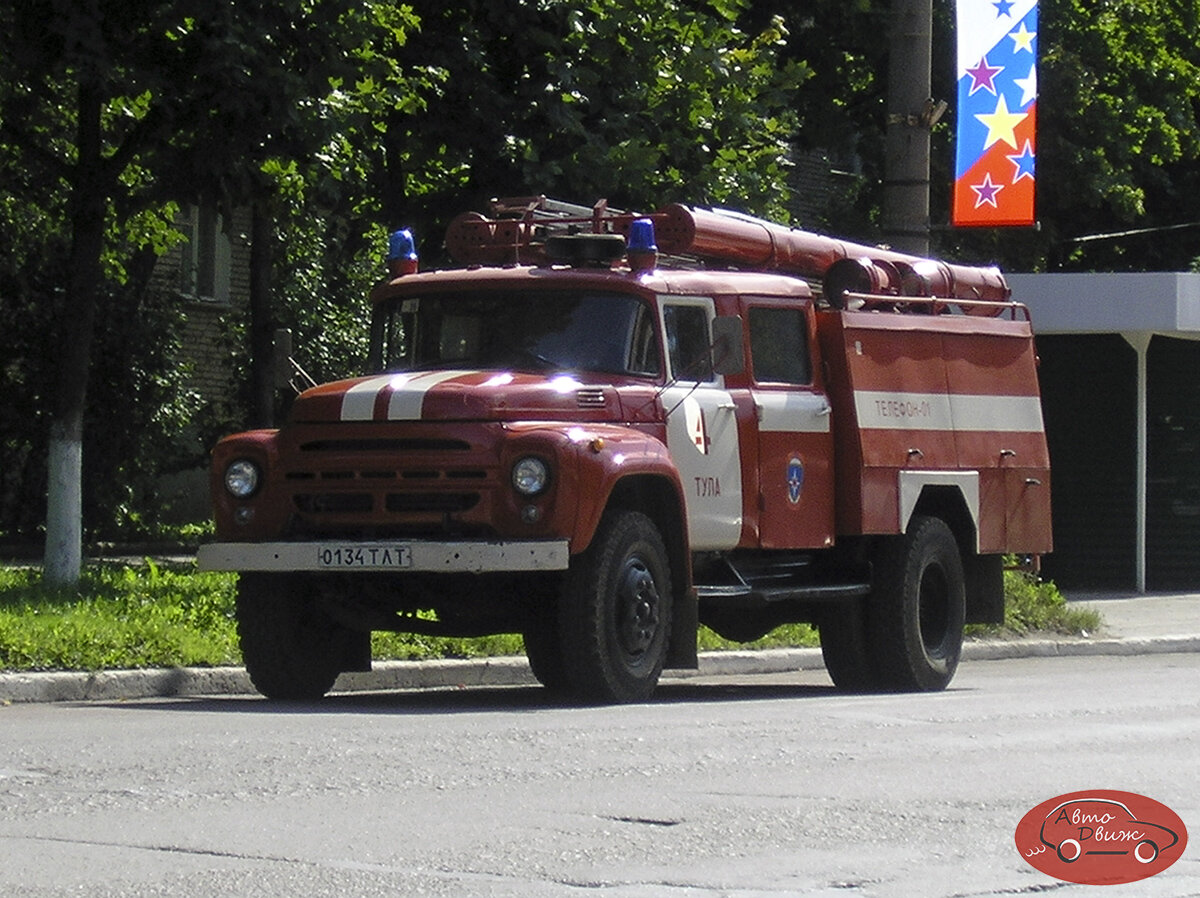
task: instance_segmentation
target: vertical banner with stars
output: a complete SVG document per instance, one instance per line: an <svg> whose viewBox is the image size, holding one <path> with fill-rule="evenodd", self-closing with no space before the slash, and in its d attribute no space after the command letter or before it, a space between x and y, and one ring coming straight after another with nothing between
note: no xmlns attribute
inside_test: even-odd
<svg viewBox="0 0 1200 898"><path fill-rule="evenodd" d="M1029 226L1035 223L1034 203L1035 187L1037 67L1037 0L956 0L958 94L956 164L952 217L954 226Z"/></svg>

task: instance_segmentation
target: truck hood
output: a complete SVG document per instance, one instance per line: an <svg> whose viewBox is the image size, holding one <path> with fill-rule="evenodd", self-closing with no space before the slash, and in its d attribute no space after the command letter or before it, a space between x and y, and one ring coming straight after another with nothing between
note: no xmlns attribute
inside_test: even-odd
<svg viewBox="0 0 1200 898"><path fill-rule="evenodd" d="M430 370L389 374L331 382L306 391L296 398L289 418L296 423L483 420L544 419L596 421L618 420L621 410L617 390L610 384L587 384L568 374L545 375L502 371Z"/></svg>

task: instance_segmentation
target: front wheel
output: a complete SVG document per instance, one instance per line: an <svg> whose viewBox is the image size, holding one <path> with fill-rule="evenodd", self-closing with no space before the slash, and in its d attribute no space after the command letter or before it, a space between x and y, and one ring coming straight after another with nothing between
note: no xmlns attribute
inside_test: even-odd
<svg viewBox="0 0 1200 898"><path fill-rule="evenodd" d="M961 655L965 614L965 578L958 544L948 525L938 517L914 516L904 536L887 542L878 557L876 588L869 598L868 637L881 687L896 691L937 691L945 688L953 678Z"/></svg>
<svg viewBox="0 0 1200 898"><path fill-rule="evenodd" d="M666 659L671 624L672 588L670 568L664 542L655 524L644 514L632 511L617 511L606 514L589 549L574 561L567 577L559 608L558 628L562 642L561 662L572 692L583 698L606 702L632 702L647 699L655 688Z"/></svg>
<svg viewBox="0 0 1200 898"><path fill-rule="evenodd" d="M313 700L321 698L333 685L343 666L351 642L358 634L338 625L318 607L316 595L310 584L294 574L242 573L239 579L236 606L237 625L244 663L253 684L266 697L276 700Z"/></svg>
<svg viewBox="0 0 1200 898"><path fill-rule="evenodd" d="M557 695L570 693L571 687L563 654L563 644L559 634L557 603L551 598L534 608L523 630L523 641L527 659L534 677L551 693Z"/></svg>

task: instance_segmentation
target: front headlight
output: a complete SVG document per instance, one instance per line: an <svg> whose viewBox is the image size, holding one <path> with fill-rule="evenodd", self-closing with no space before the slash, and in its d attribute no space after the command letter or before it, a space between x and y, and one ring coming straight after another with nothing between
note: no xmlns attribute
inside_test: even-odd
<svg viewBox="0 0 1200 898"><path fill-rule="evenodd" d="M545 490L549 481L549 471L545 462L535 457L525 457L515 463L512 470L512 483L517 492L525 496L533 496L537 495Z"/></svg>
<svg viewBox="0 0 1200 898"><path fill-rule="evenodd" d="M245 459L240 459L233 462L226 468L224 476L224 483L227 490L232 496L238 499L248 499L256 493L260 485L261 479L261 473L259 467L254 463Z"/></svg>

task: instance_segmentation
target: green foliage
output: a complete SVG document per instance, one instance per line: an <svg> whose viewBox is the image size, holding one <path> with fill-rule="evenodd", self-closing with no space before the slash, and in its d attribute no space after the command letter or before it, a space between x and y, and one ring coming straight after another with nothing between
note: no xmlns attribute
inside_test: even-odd
<svg viewBox="0 0 1200 898"><path fill-rule="evenodd" d="M372 635L372 655L377 660L419 660L508 656L521 655L524 651L521 636L513 634L502 634L473 638L434 637L417 634L400 634L375 631Z"/></svg>
<svg viewBox="0 0 1200 898"><path fill-rule="evenodd" d="M260 6L205 0L183 6L136 0L97 12L91 4L62 0L46 11L35 4L0 3L0 170L6 189L0 200L0 311L7 325L0 342L0 532L33 538L43 519L48 424L85 419L84 519L88 532L112 538L155 527L154 480L162 473L203 464L202 447L173 437L206 429L200 398L184 389L178 334L184 311L177 296L151 289L152 265L182 239L172 220L181 203L208 200L229 210L264 191L282 190L267 163L281 158L280 171L313 157L326 160L326 182L364 171L314 151L343 143L343 129L369 133L359 77L397 97L407 93L390 52L416 23L407 7L346 0L292 0ZM313 344L345 365L348 347L362 344L364 280L330 283L309 278L294 286L295 308L313 322ZM310 165L302 175L312 183L294 218L302 232L314 220L327 231L345 227ZM99 227L93 245L80 240L79 222ZM347 83L358 105L330 100ZM338 250L334 238L316 258L326 265Z"/></svg>
<svg viewBox="0 0 1200 898"><path fill-rule="evenodd" d="M77 590L53 590L44 586L36 569L0 569L0 670L90 670L188 665L206 666L236 663L239 659L232 613L236 577L225 574L202 574L148 563L138 567L99 565L85 568Z"/></svg>
<svg viewBox="0 0 1200 898"><path fill-rule="evenodd" d="M698 650L703 651L715 651L799 647L819 647L819 636L816 629L808 624L786 624L776 628L760 639L749 643L741 643L723 638L706 627L701 627L698 637Z"/></svg>
<svg viewBox="0 0 1200 898"><path fill-rule="evenodd" d="M388 222L415 226L419 234L438 235L450 217L465 208L482 208L489 197L543 194L586 203L602 197L621 208L653 208L671 200L719 203L765 214L784 214L788 193L789 153L799 123L792 109L793 90L812 74L802 60L781 57L787 29L784 17L769 15L745 30L739 21L750 5L742 0L705 5L651 0L592 0L588 2L500 3L471 0L449 4L419 0L413 6L421 21L421 37L399 50L406 72L439 73L433 94L420 105L395 110L385 118L387 155L375 185Z"/></svg>
<svg viewBox="0 0 1200 898"><path fill-rule="evenodd" d="M1017 570L1005 570L1005 630L1022 635L1034 631L1055 632L1067 635L1077 635L1082 631L1094 632L1102 625L1102 618L1096 611L1069 607L1065 598L1054 584L1033 574Z"/></svg>
<svg viewBox="0 0 1200 898"><path fill-rule="evenodd" d="M517 144L525 184L564 170L573 182L593 171L597 189L645 206L669 198L734 206L776 217L786 217L788 159L798 123L789 103L794 90L812 74L802 60L781 60L779 52L788 35L784 18L775 15L756 33L745 33L735 23L743 3L723 3L718 11L646 0L595 1L568 13L565 52L554 57L558 102L549 111L557 117L555 137L571 136L547 172L532 134Z"/></svg>
<svg viewBox="0 0 1200 898"><path fill-rule="evenodd" d="M1041 13L1050 41L1043 45L1042 80L1045 97L1039 104L1039 119L1046 122L1040 144L1039 175L1045 159L1054 171L1071 172L1069 179L1039 179L1039 191L1045 182L1061 228L1074 235L1075 221L1084 221L1087 234L1195 220L1187 209L1199 185L1195 164L1200 155L1200 50L1192 36L1200 22L1200 6L1175 0L1121 1L1097 4L1083 0L1055 0ZM1062 261L1078 269L1098 264L1124 269L1182 268L1193 254L1191 235L1158 235L1134 244L1115 242L1094 246L1071 245Z"/></svg>

